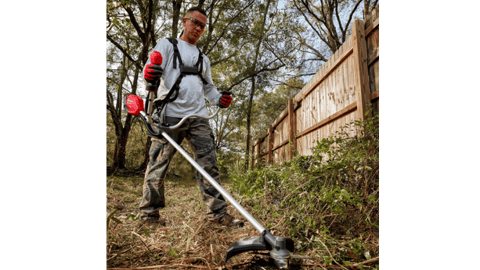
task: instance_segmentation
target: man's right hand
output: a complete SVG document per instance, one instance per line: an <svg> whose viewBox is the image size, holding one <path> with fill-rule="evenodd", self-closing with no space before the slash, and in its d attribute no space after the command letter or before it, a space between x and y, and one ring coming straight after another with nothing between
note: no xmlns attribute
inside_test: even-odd
<svg viewBox="0 0 480 270"><path fill-rule="evenodd" d="M147 82L151 84L157 84L155 83L159 80L163 73L163 70L160 65L156 64L148 64L145 69L144 73L144 77Z"/></svg>

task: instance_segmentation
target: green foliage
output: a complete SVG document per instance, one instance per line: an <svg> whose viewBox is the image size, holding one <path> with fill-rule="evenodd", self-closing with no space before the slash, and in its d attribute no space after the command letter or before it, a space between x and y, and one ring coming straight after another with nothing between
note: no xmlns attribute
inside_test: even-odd
<svg viewBox="0 0 480 270"><path fill-rule="evenodd" d="M167 174L167 178L177 181L177 180L184 181L195 181L195 174L196 170L181 154L177 152L173 158L169 167ZM192 158L194 155L192 151L189 151L190 147L188 142L186 139L182 142L181 146Z"/></svg>
<svg viewBox="0 0 480 270"><path fill-rule="evenodd" d="M118 211L116 209L114 210L108 215L107 220L107 233L109 228L110 222L110 220L112 220L119 224L123 223L118 219L115 216L114 218L114 214Z"/></svg>
<svg viewBox="0 0 480 270"><path fill-rule="evenodd" d="M178 258L179 258L179 256L176 252L175 250L170 248L169 251L169 252L173 257Z"/></svg>
<svg viewBox="0 0 480 270"><path fill-rule="evenodd" d="M231 186L248 201L247 207L253 208L255 214L260 216L266 224L282 224L276 228L281 234L294 238L298 252L314 249L322 250L325 263L361 261L368 257L378 256L378 241L379 187L379 138L378 117L372 117L364 121L355 121L330 137L317 142L312 156L297 156L290 162L280 165L269 165L255 168L244 173L231 173L230 178ZM368 236L371 242L364 242Z"/></svg>

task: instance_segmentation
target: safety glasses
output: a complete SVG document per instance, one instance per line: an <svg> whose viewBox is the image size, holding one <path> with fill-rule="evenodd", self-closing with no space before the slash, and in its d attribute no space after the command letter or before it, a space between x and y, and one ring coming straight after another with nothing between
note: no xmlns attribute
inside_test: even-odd
<svg viewBox="0 0 480 270"><path fill-rule="evenodd" d="M185 18L193 22L195 25L196 26L200 27L203 30L206 26L207 25L203 23L196 19L196 18L191 17L189 18Z"/></svg>

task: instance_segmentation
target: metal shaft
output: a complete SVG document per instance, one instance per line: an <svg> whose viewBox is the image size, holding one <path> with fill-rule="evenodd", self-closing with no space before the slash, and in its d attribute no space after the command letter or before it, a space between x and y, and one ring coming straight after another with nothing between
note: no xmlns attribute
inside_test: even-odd
<svg viewBox="0 0 480 270"><path fill-rule="evenodd" d="M181 154L201 173L217 190L217 191L221 193L223 197L235 207L255 228L258 232L262 233L266 229L254 218L226 191L190 156L169 136L163 131L162 134Z"/></svg>

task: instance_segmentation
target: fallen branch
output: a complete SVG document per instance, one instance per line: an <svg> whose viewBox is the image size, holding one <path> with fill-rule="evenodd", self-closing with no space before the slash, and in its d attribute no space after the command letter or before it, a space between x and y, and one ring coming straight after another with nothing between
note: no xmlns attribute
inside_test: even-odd
<svg viewBox="0 0 480 270"><path fill-rule="evenodd" d="M131 233L139 237L141 241L145 246L150 253L151 251L147 244L144 242L142 237L138 234L135 232L133 232Z"/></svg>
<svg viewBox="0 0 480 270"><path fill-rule="evenodd" d="M203 228L203 227L207 222L206 220L194 233L187 241L186 249L188 253L190 243L191 239L192 241L193 239L199 231L199 230ZM200 220L202 217L200 219L196 222L200 221Z"/></svg>
<svg viewBox="0 0 480 270"><path fill-rule="evenodd" d="M357 263L351 265L345 266L348 267L358 267L358 266L370 263L379 261L379 257L375 257L377 258L370 259L363 262Z"/></svg>
<svg viewBox="0 0 480 270"><path fill-rule="evenodd" d="M335 260L333 256L330 252L327 246L319 239L318 240L322 243L323 247L324 245L327 251L330 255L330 256L335 263L339 266L344 269L347 269L341 265Z"/></svg>
<svg viewBox="0 0 480 270"><path fill-rule="evenodd" d="M131 247L125 250L118 253L112 257L108 259L107 258L107 262L116 257L130 250L134 247L136 247L134 246L132 247Z"/></svg>
<svg viewBox="0 0 480 270"><path fill-rule="evenodd" d="M300 266L318 266L323 268L326 267L332 267L351 268L355 268L361 265L363 265L379 261L379 257L371 259L362 262L356 263L349 265L331 265L315 264L293 264L291 265Z"/></svg>

